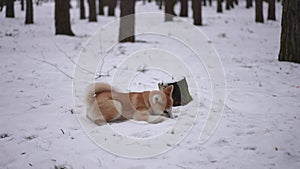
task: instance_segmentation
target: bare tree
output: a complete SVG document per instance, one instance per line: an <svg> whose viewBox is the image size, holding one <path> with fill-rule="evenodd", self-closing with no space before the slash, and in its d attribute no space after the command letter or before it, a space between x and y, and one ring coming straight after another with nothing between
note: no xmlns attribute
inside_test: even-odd
<svg viewBox="0 0 300 169"><path fill-rule="evenodd" d="M70 5L70 1L68 0L55 0L55 30L56 30L55 34L58 35L60 34L63 35L75 36L71 29L70 20L70 15L69 11Z"/></svg>
<svg viewBox="0 0 300 169"><path fill-rule="evenodd" d="M172 21L174 16L175 16L174 8L175 2L176 4L175 0L165 0L165 21Z"/></svg>
<svg viewBox="0 0 300 169"><path fill-rule="evenodd" d="M84 0L80 0L80 19L86 19L85 13L85 9Z"/></svg>
<svg viewBox="0 0 300 169"><path fill-rule="evenodd" d="M246 0L246 8L250 8L253 7L253 0Z"/></svg>
<svg viewBox="0 0 300 169"><path fill-rule="evenodd" d="M192 0L193 16L194 21L194 25L202 25L202 5L201 1L203 0Z"/></svg>
<svg viewBox="0 0 300 169"><path fill-rule="evenodd" d="M4 5L4 0L0 0L0 12L2 12L3 8L5 4Z"/></svg>
<svg viewBox="0 0 300 169"><path fill-rule="evenodd" d="M120 20L119 35L119 42L134 42L135 40L135 28L134 30L135 22L135 0L121 0L121 2L120 6L121 12L120 16L121 16Z"/></svg>
<svg viewBox="0 0 300 169"><path fill-rule="evenodd" d="M159 8L161 11L163 4L163 0L157 0L159 1L158 5L159 3Z"/></svg>
<svg viewBox="0 0 300 169"><path fill-rule="evenodd" d="M89 22L97 22L96 6L95 0L88 0L89 8Z"/></svg>
<svg viewBox="0 0 300 169"><path fill-rule="evenodd" d="M108 3L108 16L115 16L115 9L117 5L117 0L109 0Z"/></svg>
<svg viewBox="0 0 300 169"><path fill-rule="evenodd" d="M99 0L98 3L98 14L100 15L104 15L104 3L105 5L104 0Z"/></svg>
<svg viewBox="0 0 300 169"><path fill-rule="evenodd" d="M6 2L6 17L9 18L14 18L15 17L14 12L14 0L8 0L4 1Z"/></svg>
<svg viewBox="0 0 300 169"><path fill-rule="evenodd" d="M181 7L180 10L180 16L183 17L188 17L188 0L180 0Z"/></svg>
<svg viewBox="0 0 300 169"><path fill-rule="evenodd" d="M300 0L283 0L283 9L281 25L282 25L281 38L280 44L279 61L289 61L293 62L300 63Z"/></svg>
<svg viewBox="0 0 300 169"><path fill-rule="evenodd" d="M275 11L276 9L276 5L275 7L276 3L275 0L268 0L268 4L269 2L268 7L268 18L266 19L271 20L276 20L276 15Z"/></svg>
<svg viewBox="0 0 300 169"><path fill-rule="evenodd" d="M202 0L203 4L203 6L206 6L207 5L206 0ZM212 6L212 0L208 0L209 4L209 6Z"/></svg>
<svg viewBox="0 0 300 169"><path fill-rule="evenodd" d="M217 0L217 13L222 13L223 12L222 7L222 0Z"/></svg>
<svg viewBox="0 0 300 169"><path fill-rule="evenodd" d="M20 1L21 7L21 11L24 11L24 0L22 0Z"/></svg>
<svg viewBox="0 0 300 169"><path fill-rule="evenodd" d="M226 0L226 10L231 10L229 9L234 8L233 1L234 0Z"/></svg>
<svg viewBox="0 0 300 169"><path fill-rule="evenodd" d="M33 5L32 0L26 0L26 13L25 20L25 24L31 24L35 23L33 21Z"/></svg>
<svg viewBox="0 0 300 169"><path fill-rule="evenodd" d="M263 10L263 1L261 0L255 0L255 21L260 23L264 23Z"/></svg>

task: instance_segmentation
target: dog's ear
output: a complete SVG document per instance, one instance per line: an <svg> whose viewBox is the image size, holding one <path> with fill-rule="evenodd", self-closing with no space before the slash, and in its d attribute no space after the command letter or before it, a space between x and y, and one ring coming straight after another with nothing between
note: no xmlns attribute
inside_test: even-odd
<svg viewBox="0 0 300 169"><path fill-rule="evenodd" d="M172 96L173 88L174 88L173 85L171 85L169 86L164 89L163 90L164 93L168 96Z"/></svg>

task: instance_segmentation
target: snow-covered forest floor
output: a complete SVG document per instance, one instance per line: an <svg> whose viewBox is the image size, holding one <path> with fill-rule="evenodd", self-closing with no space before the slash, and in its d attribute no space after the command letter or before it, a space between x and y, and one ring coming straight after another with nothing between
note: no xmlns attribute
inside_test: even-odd
<svg viewBox="0 0 300 169"><path fill-rule="evenodd" d="M24 25L24 19L25 13L20 11L19 3L15 5L16 19L7 19L2 11L0 18L0 126L0 168L72 168L76 169L105 168L148 169L157 168L185 169L208 168L284 168L295 169L300 167L300 115L300 66L295 63L277 62L280 40L281 5L276 3L277 21L267 21L263 24L254 23L254 9L246 9L243 0L238 7L217 15L214 2L213 7L203 7L203 20L204 26L198 27L215 47L223 63L226 79L226 101L223 116L217 129L210 139L204 144L199 144L198 138L207 114L200 113L194 126L187 136L173 149L165 153L150 158L138 159L120 157L102 149L89 138L82 128L74 111L72 89L72 79L76 61L87 40L102 26L115 20L115 17L98 16L98 23L89 23L85 20L79 20L79 8L71 8L71 22L75 37L61 36L54 36L54 4L50 2L34 8L34 25ZM161 124L144 124L145 128L138 132L132 131L134 125L129 122L111 124L129 135L139 137L146 137L154 133L159 132L158 127L174 124L171 119ZM112 55L123 55L134 51L141 46L147 47L168 46L176 45L166 41L152 40L156 43L123 44L113 49ZM154 3L144 5L139 1L136 5L136 12L160 12ZM209 88L205 88L205 81L202 94L209 95ZM153 82L145 82L148 77L142 78L143 83L150 86ZM209 109L206 103L202 103L203 107L202 112ZM267 17L267 4L263 9ZM192 19L183 19L192 24ZM136 87L132 89L140 90L144 89ZM178 14L179 5L175 7ZM106 61L108 67L113 65Z"/></svg>

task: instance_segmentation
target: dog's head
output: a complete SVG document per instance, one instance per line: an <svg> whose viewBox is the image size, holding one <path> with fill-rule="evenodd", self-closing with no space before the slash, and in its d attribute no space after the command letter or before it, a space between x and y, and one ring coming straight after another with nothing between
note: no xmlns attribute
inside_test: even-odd
<svg viewBox="0 0 300 169"><path fill-rule="evenodd" d="M171 117L172 117L171 114L173 103L172 94L173 90L173 86L172 85L167 87L166 88L159 91L151 91L149 96L149 100L150 104L153 114L157 115L161 115L165 113L166 113Z"/></svg>

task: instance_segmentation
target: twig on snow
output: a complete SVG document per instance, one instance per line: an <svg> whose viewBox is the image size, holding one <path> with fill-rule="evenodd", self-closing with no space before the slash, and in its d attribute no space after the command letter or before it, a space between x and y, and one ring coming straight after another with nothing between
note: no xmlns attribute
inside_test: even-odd
<svg viewBox="0 0 300 169"><path fill-rule="evenodd" d="M57 70L63 74L67 77L71 79L75 79L74 78L66 73L57 66L57 64L52 63L45 60L43 60L36 58L31 57L32 59L40 62L45 63L53 67ZM45 58L43 51L41 51L41 53L44 59L44 56Z"/></svg>
<svg viewBox="0 0 300 169"><path fill-rule="evenodd" d="M96 74L82 67L75 62L72 58L73 57L71 57L62 49L56 44L58 43L55 43L56 48L63 53L65 57L69 59L73 64L82 70L93 75L94 75ZM99 76L101 75L96 75Z"/></svg>

